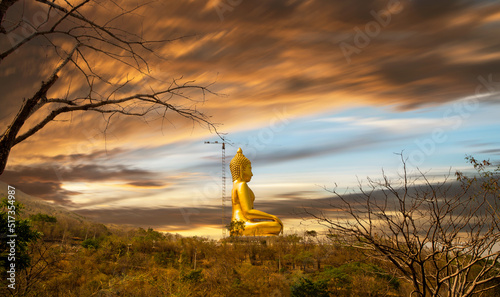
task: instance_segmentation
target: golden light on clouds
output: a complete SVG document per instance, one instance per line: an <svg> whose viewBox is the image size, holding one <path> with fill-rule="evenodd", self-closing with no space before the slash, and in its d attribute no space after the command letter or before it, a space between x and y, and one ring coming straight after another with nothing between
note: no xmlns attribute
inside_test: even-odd
<svg viewBox="0 0 500 297"><path fill-rule="evenodd" d="M137 8L136 1L119 1L124 8L136 8L129 18L112 20L112 25L135 34L139 38L170 41L152 44L153 53L143 52L149 64L140 73L121 61L84 47L88 65L103 77L92 76L91 94L103 98L116 98L146 91L161 89L175 81L180 84L190 82L209 87L215 94L186 91L185 97L169 101L187 108L194 108L210 116L210 121L221 124L216 128L239 145L256 151L256 157L263 166L263 184L253 188L276 189L272 196L308 187L298 179L291 185L274 179L270 164L279 164L280 175L296 170L307 176L309 170L334 175L336 168L349 169L348 160L361 160L380 167L371 155L381 147L390 154L416 145L437 127L444 129L449 141L442 145L462 158L467 150L496 141L481 140L487 136L495 140L494 116L480 116L479 111L493 112L498 106L500 55L499 33L500 5L493 1L425 0L416 1L400 0L401 9L385 13L390 1L334 1L320 0L298 1L158 1ZM63 204L95 204L101 207L140 204L142 199L148 203L188 200L194 204L210 195L191 196L186 189L203 188L219 174L219 149L202 147L203 141L217 138L213 131L167 111L165 119L162 112L153 112L142 118L114 115L111 119L98 113L76 112L58 117L38 133L13 148L4 179L18 182L31 194ZM30 98L72 44L66 38L56 37L59 52L54 52L46 41L37 39L0 63L0 125L7 127L26 98ZM54 98L85 98L89 92L89 82L74 68L63 69L57 83L47 95ZM86 8L81 12L98 22L122 11L115 3L106 1ZM13 8L11 15L24 13L29 21L39 8L26 1L25 11L21 6ZM217 221L209 221L181 227L196 233ZM465 98L477 98L479 108L468 110L459 105ZM52 110L42 110L42 114L32 116L28 123L35 123ZM3 34L0 51L11 44L11 39ZM90 195L104 191L109 197L100 196L94 202ZM349 44L351 51L347 55L340 44ZM140 111L145 106L120 106ZM434 152L445 154L436 143ZM494 146L479 150L497 152ZM354 169L370 171L363 164ZM297 162L294 168L286 167L288 162ZM182 216L176 212L175 219L183 221ZM478 87L485 94L477 97ZM479 131L471 132L472 127L481 127ZM211 220L217 215L208 210ZM116 87L128 80L126 87ZM117 214L117 221L126 218ZM447 120L455 125L443 125Z"/></svg>

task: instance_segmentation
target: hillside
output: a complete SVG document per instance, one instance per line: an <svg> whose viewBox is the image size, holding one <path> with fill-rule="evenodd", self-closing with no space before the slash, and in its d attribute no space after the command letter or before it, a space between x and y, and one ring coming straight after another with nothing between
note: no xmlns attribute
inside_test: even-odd
<svg viewBox="0 0 500 297"><path fill-rule="evenodd" d="M28 217L35 214L40 213L58 217L59 218L75 219L81 222L86 221L90 221L89 219L68 210L64 207L41 199L27 194L23 192L19 189L16 189L16 201L24 205L25 208L22 213L22 217ZM7 191L8 185L4 182L0 180L0 197L2 198L7 196Z"/></svg>

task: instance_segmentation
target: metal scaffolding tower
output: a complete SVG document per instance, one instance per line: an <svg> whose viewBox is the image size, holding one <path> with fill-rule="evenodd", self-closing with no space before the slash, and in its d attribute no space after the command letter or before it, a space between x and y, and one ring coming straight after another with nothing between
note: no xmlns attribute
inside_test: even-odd
<svg viewBox="0 0 500 297"><path fill-rule="evenodd" d="M222 146L221 163L221 201L222 215L221 222L222 232L222 236L224 239L227 235L227 231L225 223L226 223L226 218L225 201L229 199L226 198L226 170L225 149L226 141L224 137L222 137L222 142L216 141L212 142L208 141L203 142L206 144L221 144Z"/></svg>

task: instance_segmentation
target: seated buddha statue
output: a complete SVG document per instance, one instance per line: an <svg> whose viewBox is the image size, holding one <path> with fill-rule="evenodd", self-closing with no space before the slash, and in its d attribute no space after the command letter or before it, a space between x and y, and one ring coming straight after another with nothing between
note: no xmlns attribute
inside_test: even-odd
<svg viewBox="0 0 500 297"><path fill-rule="evenodd" d="M242 231L242 235L253 236L260 236L279 235L283 229L283 224L280 219L273 215L254 209L254 205L255 195L248 185L253 175L252 172L251 161L244 156L241 148L239 148L235 156L230 163L230 168L233 180L232 199L232 221L240 222L244 222L244 230Z"/></svg>

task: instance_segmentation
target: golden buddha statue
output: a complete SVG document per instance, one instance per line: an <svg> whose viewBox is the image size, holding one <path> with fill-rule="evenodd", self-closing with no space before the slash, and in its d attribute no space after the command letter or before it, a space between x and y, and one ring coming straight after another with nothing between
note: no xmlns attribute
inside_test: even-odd
<svg viewBox="0 0 500 297"><path fill-rule="evenodd" d="M254 204L255 196L253 192L247 184L251 179L253 177L251 163L243 154L241 148L239 148L235 156L230 163L230 168L233 180L232 199L232 222L244 222L244 230L242 231L242 235L254 236L260 236L279 235L283 229L283 224L280 219L273 215L254 209Z"/></svg>

